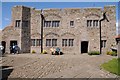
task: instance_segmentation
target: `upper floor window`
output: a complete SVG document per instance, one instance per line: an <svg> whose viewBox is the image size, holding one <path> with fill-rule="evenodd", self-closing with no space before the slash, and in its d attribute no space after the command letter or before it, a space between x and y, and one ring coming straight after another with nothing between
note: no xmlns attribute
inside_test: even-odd
<svg viewBox="0 0 120 80"><path fill-rule="evenodd" d="M21 21L20 20L16 20L15 25L15 27L20 27L20 23Z"/></svg>
<svg viewBox="0 0 120 80"><path fill-rule="evenodd" d="M70 21L70 26L74 26L74 21Z"/></svg>
<svg viewBox="0 0 120 80"><path fill-rule="evenodd" d="M59 27L60 25L60 21L58 20L54 21L44 21L44 27Z"/></svg>
<svg viewBox="0 0 120 80"><path fill-rule="evenodd" d="M44 23L44 27L50 27L51 25L51 21L45 21Z"/></svg>
<svg viewBox="0 0 120 80"><path fill-rule="evenodd" d="M52 21L52 27L59 27L59 25L60 21Z"/></svg>
<svg viewBox="0 0 120 80"><path fill-rule="evenodd" d="M97 27L98 25L98 20L93 20L93 28L94 26Z"/></svg>
<svg viewBox="0 0 120 80"><path fill-rule="evenodd" d="M92 25L92 20L87 20L87 27L93 26Z"/></svg>
<svg viewBox="0 0 120 80"><path fill-rule="evenodd" d="M99 22L98 20L87 20L87 27L97 27Z"/></svg>

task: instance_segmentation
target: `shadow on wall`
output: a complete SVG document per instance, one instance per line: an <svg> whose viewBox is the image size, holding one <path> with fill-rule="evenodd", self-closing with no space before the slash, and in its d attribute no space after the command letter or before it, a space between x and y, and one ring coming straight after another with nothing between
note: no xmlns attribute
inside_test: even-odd
<svg viewBox="0 0 120 80"><path fill-rule="evenodd" d="M8 80L8 76L10 75L13 70L14 69L6 69L4 68L8 68L12 66L2 66L1 70L0 71L2 71L2 79L0 80ZM3 71L3 69L4 69L4 70Z"/></svg>

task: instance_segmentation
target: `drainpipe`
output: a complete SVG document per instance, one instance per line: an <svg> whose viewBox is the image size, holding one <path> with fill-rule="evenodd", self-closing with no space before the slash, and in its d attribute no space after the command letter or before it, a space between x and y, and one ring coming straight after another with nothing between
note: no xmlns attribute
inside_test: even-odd
<svg viewBox="0 0 120 80"><path fill-rule="evenodd" d="M44 21L43 10L41 10L41 54L43 51L43 25Z"/></svg>
<svg viewBox="0 0 120 80"><path fill-rule="evenodd" d="M100 33L100 55L102 52L102 46L101 33L101 22L105 20L107 20L108 23L109 21L106 16L106 12L103 13L103 17L104 18L100 19L99 23Z"/></svg>

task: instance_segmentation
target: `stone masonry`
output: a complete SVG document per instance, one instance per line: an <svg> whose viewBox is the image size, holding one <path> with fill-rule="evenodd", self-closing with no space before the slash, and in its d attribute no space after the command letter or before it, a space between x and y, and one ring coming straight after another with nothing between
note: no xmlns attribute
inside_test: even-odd
<svg viewBox="0 0 120 80"><path fill-rule="evenodd" d="M104 9L98 7L96 8L75 8L55 9L43 9L43 10L22 6L14 6L12 9L12 22L11 20L12 25L10 26L4 27L6 28L2 30L3 35L1 40L6 42L6 45L5 52L10 52L9 46L10 48L10 41L12 40L16 40L18 45L20 48L21 52L26 53L33 52L31 51L35 50L35 52L40 53L41 49L41 47L39 46L32 46L31 42L33 38L34 39L41 39L41 14L43 14L45 21L60 21L59 26L60 27L44 27L43 34L43 47L48 53L50 52L50 48L54 48L59 47L62 51L63 53L68 54L79 54L83 51L81 50L87 48L87 52L92 51L99 51L100 47L99 29L99 20L102 19L104 11L105 13L106 11L106 15L109 21L108 23L105 19L105 21L102 21L102 40L106 41L105 42L105 47L101 48L103 53L110 50L111 47L116 44L115 41L114 37L116 34L116 8L115 6L107 5L109 6L105 6ZM73 44L73 46L62 46L62 39L74 39ZM57 39L57 45L55 46L46 46L46 39ZM96 20L98 21L96 24L97 26L94 27L92 21L92 26L87 26L88 22L86 21L91 20L93 21ZM15 27L16 23L16 20L20 21L20 25L19 27ZM87 45L82 45L82 41L86 41L87 43ZM70 26L70 22L73 21L73 26ZM23 24L26 23L27 23L27 25ZM81 48L84 47L86 48Z"/></svg>

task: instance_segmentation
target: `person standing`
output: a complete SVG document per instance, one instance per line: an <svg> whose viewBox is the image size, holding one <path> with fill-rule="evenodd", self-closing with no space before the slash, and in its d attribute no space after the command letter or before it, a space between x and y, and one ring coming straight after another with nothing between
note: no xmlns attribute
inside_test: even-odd
<svg viewBox="0 0 120 80"><path fill-rule="evenodd" d="M1 44L0 46L0 50L3 56L3 50L4 48Z"/></svg>
<svg viewBox="0 0 120 80"><path fill-rule="evenodd" d="M14 55L16 51L15 50L15 45L13 45L12 49L13 47L13 53Z"/></svg>

